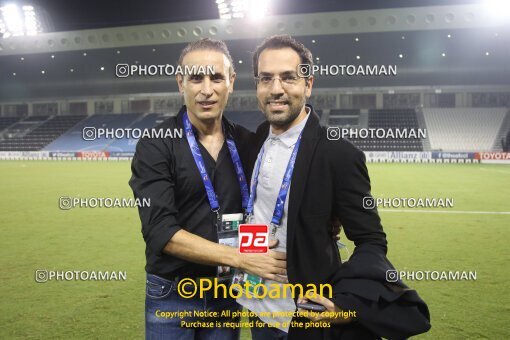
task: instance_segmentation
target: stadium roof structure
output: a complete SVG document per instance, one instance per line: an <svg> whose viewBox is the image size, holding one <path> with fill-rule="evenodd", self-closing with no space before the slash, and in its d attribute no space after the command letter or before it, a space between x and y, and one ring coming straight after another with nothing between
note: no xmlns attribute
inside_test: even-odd
<svg viewBox="0 0 510 340"><path fill-rule="evenodd" d="M178 91L173 76L144 76L121 78L115 76L116 64L162 65L175 64L181 49L189 42L202 37L210 37L226 41L234 58L237 74L236 89L247 90L254 89L251 61L251 53L263 38L275 34L291 34L304 43L312 52L318 65L397 65L398 76L319 76L314 86L323 88L398 86L476 86L481 85L510 86L510 24L509 11L495 11L483 1L429 1L433 6L417 7L418 1L371 1L372 6L338 1L292 1L274 2L273 15L255 21L247 19L229 20L219 19L214 0L190 0L182 2L172 0L172 9L161 19L161 1L143 3L147 8L137 12L131 2L122 2L114 15L115 6L111 5L105 10L94 2L72 1L74 11L82 11L81 20L74 20L72 14L65 15L66 7L60 7L60 12L47 5L46 9L53 21L54 31L33 36L12 37L0 40L0 100L7 101L13 99L163 92ZM383 7L383 3L392 3L393 8Z"/></svg>
<svg viewBox="0 0 510 340"><path fill-rule="evenodd" d="M163 23L217 19L220 17L217 8L217 4L228 0L153 0L145 2L129 0L119 1L89 0L25 0L24 2L39 6L50 13L53 20L51 31L70 31L101 28ZM385 0L356 1L348 0L269 0L270 13L274 15L304 14L309 13L346 11L391 8L467 4L480 2L482 0L393 0L389 1ZM0 0L0 5L16 2L22 2L17 0ZM241 0L260 4L261 0Z"/></svg>

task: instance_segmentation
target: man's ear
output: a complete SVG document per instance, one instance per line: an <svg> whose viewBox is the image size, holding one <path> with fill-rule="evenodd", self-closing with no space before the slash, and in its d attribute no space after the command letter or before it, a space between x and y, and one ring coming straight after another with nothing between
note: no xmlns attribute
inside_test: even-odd
<svg viewBox="0 0 510 340"><path fill-rule="evenodd" d="M183 88L183 79L182 75L178 74L176 77L177 84L179 89L179 93L182 95L184 91Z"/></svg>
<svg viewBox="0 0 510 340"><path fill-rule="evenodd" d="M233 93L234 83L236 78L236 74L234 71L231 76L230 74L229 94Z"/></svg>
<svg viewBox="0 0 510 340"><path fill-rule="evenodd" d="M305 94L308 99L311 95L312 90L313 86L314 79L313 75L310 75L306 80L305 86L306 86L305 90Z"/></svg>

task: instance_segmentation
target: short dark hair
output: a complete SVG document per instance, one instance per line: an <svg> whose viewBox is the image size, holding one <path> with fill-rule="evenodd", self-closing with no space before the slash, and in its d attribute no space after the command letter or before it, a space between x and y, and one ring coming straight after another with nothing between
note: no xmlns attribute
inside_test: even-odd
<svg viewBox="0 0 510 340"><path fill-rule="evenodd" d="M182 65L183 60L186 55L191 52L199 50L211 50L219 52L224 54L230 62L229 75L233 74L235 70L233 60L231 56L227 46L223 41L207 38L202 38L202 39L189 43L181 52L180 56L178 60L178 65Z"/></svg>
<svg viewBox="0 0 510 340"><path fill-rule="evenodd" d="M253 66L254 76L257 77L258 75L258 63L260 55L264 50L269 49L277 49L290 48L294 50L299 56L302 64L309 64L311 68L313 64L313 57L311 52L300 42L293 38L289 35L275 35L265 39L256 49L253 55Z"/></svg>

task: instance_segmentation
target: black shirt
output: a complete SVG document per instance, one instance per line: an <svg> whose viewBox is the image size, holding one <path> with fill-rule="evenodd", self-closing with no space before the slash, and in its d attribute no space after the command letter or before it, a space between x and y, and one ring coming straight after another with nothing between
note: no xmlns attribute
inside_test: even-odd
<svg viewBox="0 0 510 340"><path fill-rule="evenodd" d="M168 119L154 128L159 129L182 129L182 139L174 135L174 138L143 138L138 141L131 167L133 173L129 183L136 198L150 198L150 207L140 207L139 212L142 225L142 232L146 245L146 272L170 279L176 277L199 277L216 275L216 267L192 263L163 252L164 247L178 230L182 229L217 243L216 220L216 213L212 212L201 176L195 162L185 135L182 120L183 113L187 110L184 105L176 116ZM198 140L197 132L194 128L196 138L208 173L219 201L221 214L238 213L242 212L240 187L226 142L224 142L216 162ZM224 133L234 140L245 170L249 144L252 134L244 128L233 124L223 117Z"/></svg>

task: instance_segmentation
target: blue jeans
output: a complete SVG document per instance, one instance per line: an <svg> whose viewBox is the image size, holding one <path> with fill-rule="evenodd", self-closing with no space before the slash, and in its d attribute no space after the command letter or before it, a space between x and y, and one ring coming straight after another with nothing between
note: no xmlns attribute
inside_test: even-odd
<svg viewBox="0 0 510 340"><path fill-rule="evenodd" d="M200 321L204 323L219 321L224 322L239 322L239 318L225 317L216 319L209 317L202 318L193 315L193 311L203 311L212 312L217 311L219 316L223 310L230 310L230 316L235 311L240 311L241 308L233 298L214 298L212 290L205 293L204 297L200 299L198 291L195 297L191 298L184 298L179 295L176 282L167 280L155 275L147 274L145 307L146 339L151 340L162 339L181 340L193 340L197 339L204 340L238 340L240 336L240 328L224 327L199 328L191 327L181 327L181 321L193 322ZM182 318L176 314L172 315L171 312L184 312L188 311L187 315ZM162 312L172 316L163 316ZM186 290L191 290L187 286Z"/></svg>
<svg viewBox="0 0 510 340"><path fill-rule="evenodd" d="M252 320L254 324L257 320L263 323L265 327L252 327L251 330L252 340L287 340L288 334L278 328L273 327L269 327L268 324L263 321L257 317L249 316L250 323Z"/></svg>

